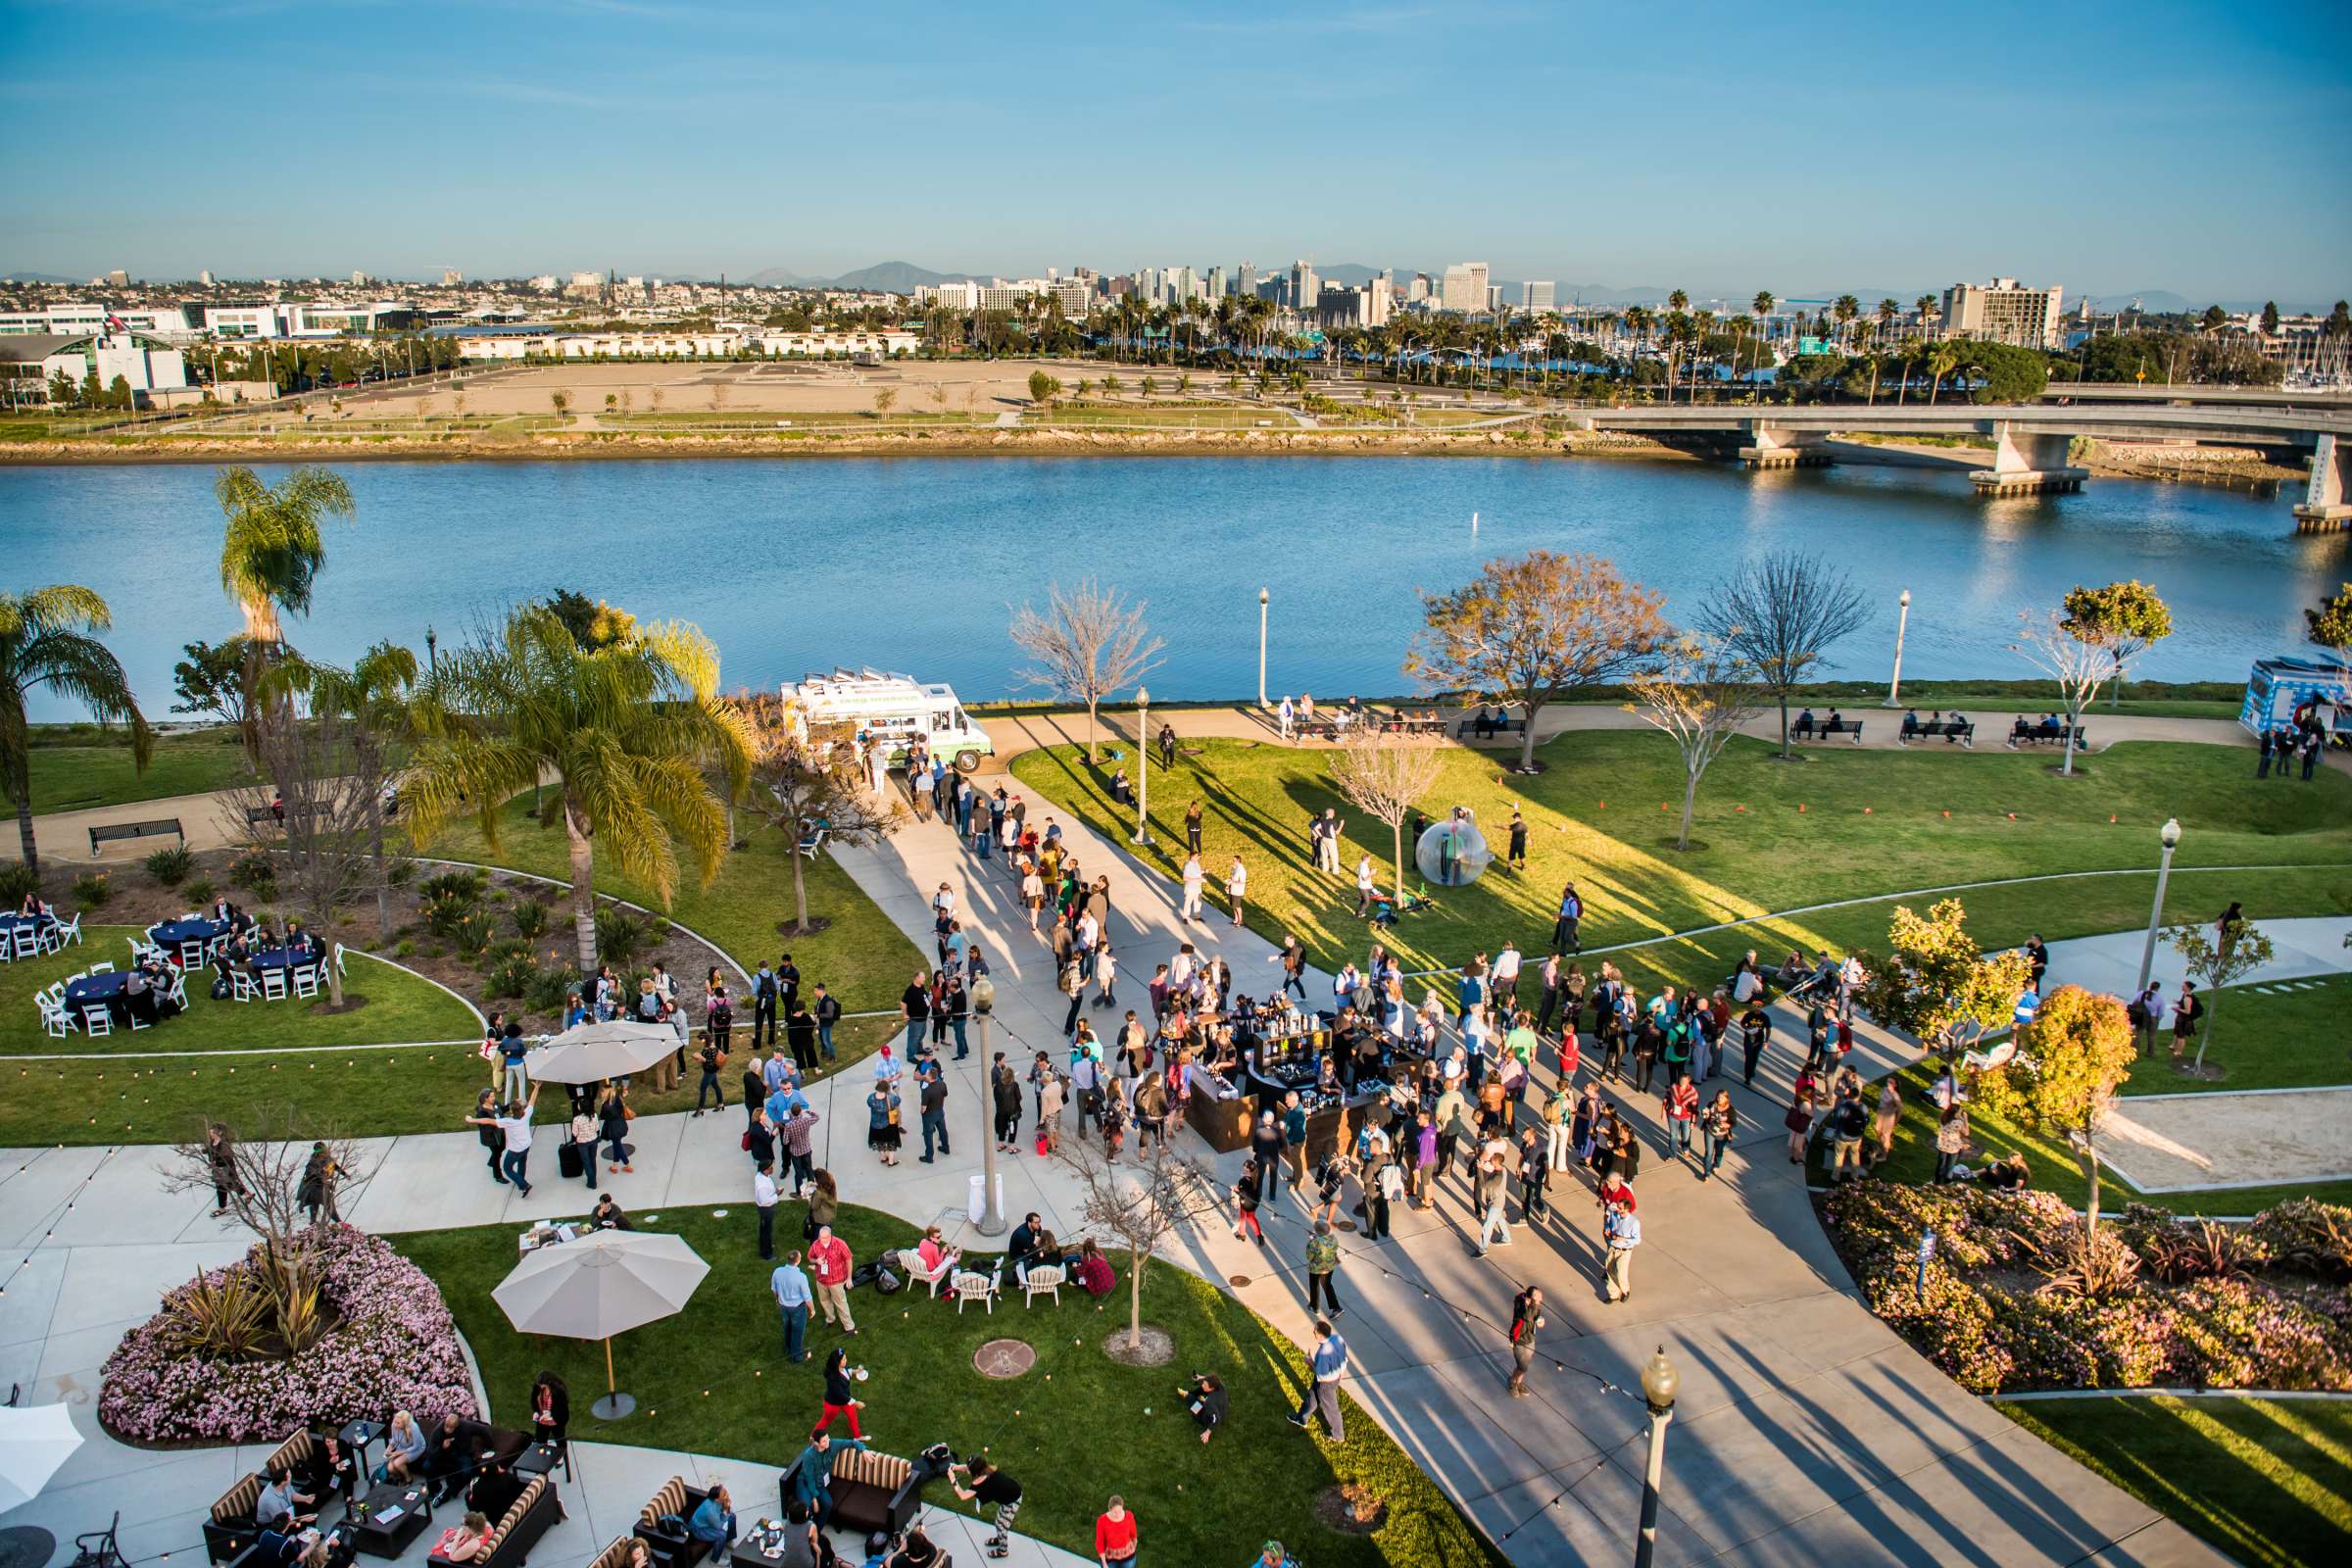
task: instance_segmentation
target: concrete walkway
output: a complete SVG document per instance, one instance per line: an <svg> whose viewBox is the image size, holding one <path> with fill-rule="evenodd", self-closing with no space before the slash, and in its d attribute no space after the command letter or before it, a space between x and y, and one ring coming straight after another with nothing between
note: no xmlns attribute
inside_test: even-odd
<svg viewBox="0 0 2352 1568"><path fill-rule="evenodd" d="M2250 987L2338 973L2352 968L2352 950L2344 945L2352 933L2352 915L2262 920L2254 928L2271 939L2275 957L2236 982L2235 987ZM2144 932L2120 932L2049 943L2050 964L2045 977L2046 985L2078 984L2089 990L2129 999L2137 990L2140 963L2146 941ZM2155 947L2150 978L2163 985L2169 995L2177 995L2185 971L2178 953L2160 938Z"/></svg>
<svg viewBox="0 0 2352 1568"><path fill-rule="evenodd" d="M1478 1258L1462 1184L1449 1180L1431 1212L1402 1212L1389 1244L1346 1236L1340 1281L1353 1359L1349 1391L1521 1565L1627 1560L1637 1523L1642 1445L1637 1367L1661 1344L1684 1375L1669 1454L1661 1562L2217 1564L2220 1555L1959 1391L1862 1307L1820 1228L1779 1123L1803 1032L1786 1013L1754 1093L1730 1084L1745 1129L1715 1182L1660 1156L1653 1098L1615 1093L1649 1145L1640 1185L1644 1231L1634 1301L1608 1306L1598 1297L1594 1215L1580 1184L1562 1182L1551 1218L1515 1229L1514 1245ZM241 1247L196 1199L158 1197L155 1150L74 1150L0 1158L0 1240L91 1304L36 1322L12 1288L0 1305L0 1369L38 1398L89 1397L89 1370L167 1285ZM977 863L936 823L838 858L911 938L928 941L930 891L947 880L989 951L999 987L992 1045L1015 1056L1059 1046L1062 1002L999 862ZM486 1181L470 1132L381 1141L384 1168L349 1217L373 1231L419 1229L581 1213L587 1191L544 1175L529 1200ZM885 1172L862 1149L859 1069L818 1084L819 1157L840 1175L844 1197L918 1223L959 1212L981 1144L980 1038L951 1080L956 1154ZM1059 811L1078 861L1112 880L1113 933L1133 990L1183 935L1226 957L1246 993L1273 988L1272 949L1255 935L1220 922L1180 931L1169 886ZM681 1202L742 1202L749 1184L732 1114L641 1118L639 1173L608 1181L632 1211ZM1213 1219L1175 1241L1174 1259L1230 1288L1281 1331L1304 1341L1301 1207L1286 1196L1266 1206L1269 1249L1240 1245ZM1509 1298L1527 1281L1544 1283L1550 1307L1531 1401L1500 1398ZM1064 1235L1078 1230L1069 1181L1026 1154L1006 1161L1007 1210L1039 1209ZM1859 1047L1881 1072L1913 1054L1903 1043L1865 1029ZM1239 1552L1256 1539L1247 1519L1234 1521ZM1214 1161L1229 1180L1240 1156Z"/></svg>

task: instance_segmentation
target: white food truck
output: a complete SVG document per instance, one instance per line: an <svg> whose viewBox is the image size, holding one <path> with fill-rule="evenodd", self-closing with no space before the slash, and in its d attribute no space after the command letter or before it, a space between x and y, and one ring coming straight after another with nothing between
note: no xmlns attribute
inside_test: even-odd
<svg viewBox="0 0 2352 1568"><path fill-rule="evenodd" d="M807 726L847 725L881 742L888 764L903 765L910 741L924 740L934 755L947 758L960 772L972 772L994 749L988 734L964 712L955 691L946 684L918 682L904 673L837 669L827 675L807 675L801 682L783 684L781 694L786 712Z"/></svg>

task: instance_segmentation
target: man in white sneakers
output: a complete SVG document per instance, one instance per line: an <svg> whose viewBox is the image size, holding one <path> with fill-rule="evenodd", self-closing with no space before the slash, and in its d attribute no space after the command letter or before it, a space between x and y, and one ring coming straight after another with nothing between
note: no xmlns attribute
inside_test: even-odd
<svg viewBox="0 0 2352 1568"><path fill-rule="evenodd" d="M1202 894L1205 876L1199 855L1197 851L1188 855L1182 873L1183 897L1179 917L1188 922L1198 922L1201 919Z"/></svg>

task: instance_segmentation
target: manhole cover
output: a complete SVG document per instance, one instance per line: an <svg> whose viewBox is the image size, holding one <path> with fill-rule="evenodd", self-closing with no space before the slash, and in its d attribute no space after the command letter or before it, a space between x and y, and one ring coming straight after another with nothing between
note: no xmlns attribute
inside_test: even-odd
<svg viewBox="0 0 2352 1568"><path fill-rule="evenodd" d="M1250 1277L1243 1274L1237 1274L1228 1277L1228 1284L1237 1289L1247 1287L1250 1282Z"/></svg>
<svg viewBox="0 0 2352 1568"><path fill-rule="evenodd" d="M1344 1233L1356 1233L1360 1227L1351 1219L1340 1218L1334 1221L1335 1229Z"/></svg>
<svg viewBox="0 0 2352 1568"><path fill-rule="evenodd" d="M973 1358L976 1370L986 1377L999 1380L1012 1379L1024 1374L1034 1366L1036 1359L1035 1349L1025 1342L1009 1339L1001 1339L985 1343L976 1351Z"/></svg>
<svg viewBox="0 0 2352 1568"><path fill-rule="evenodd" d="M44 1568L55 1549L56 1542L50 1532L36 1527L15 1526L0 1531L0 1568Z"/></svg>

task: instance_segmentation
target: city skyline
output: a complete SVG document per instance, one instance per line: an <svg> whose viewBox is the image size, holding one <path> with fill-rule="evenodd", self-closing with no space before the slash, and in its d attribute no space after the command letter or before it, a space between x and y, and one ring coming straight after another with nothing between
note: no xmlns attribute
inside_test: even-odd
<svg viewBox="0 0 2352 1568"><path fill-rule="evenodd" d="M1004 6L982 18L924 6L808 19L663 0L405 6L333 11L283 4L12 4L6 74L28 116L0 266L79 280L121 266L141 276L347 276L525 275L566 263L670 276L832 275L888 259L986 275L1250 258L1269 270L1298 257L1421 268L1478 255L1497 278L1698 294L1925 288L2002 273L2102 299L2163 289L2189 299L2327 301L2341 295L2352 214L2325 172L2291 156L2352 137L2352 92L2315 46L2335 20L2325 5L1990 7L1969 17L1980 37L2025 39L2047 72L1997 72L1944 41L1887 35L1870 7L1819 3L1770 16L1701 5L1670 30L1608 10L1394 6L1338 15L1210 4L1168 25ZM151 165L162 114L202 130L173 179L97 175ZM230 114L240 73L262 73L273 109ZM2202 192L2266 220L2191 220Z"/></svg>

